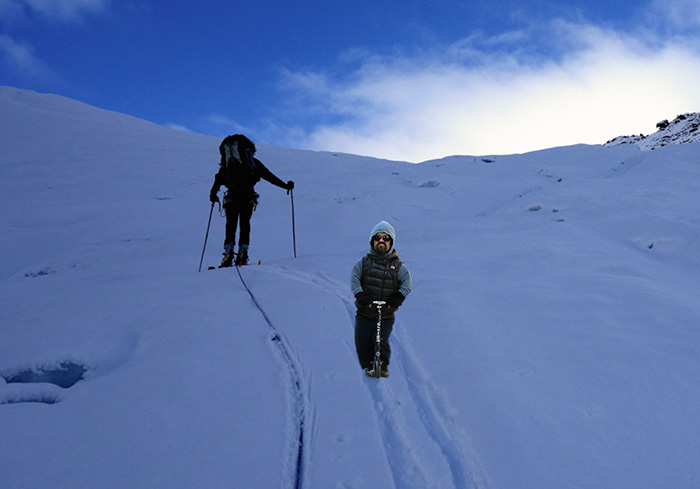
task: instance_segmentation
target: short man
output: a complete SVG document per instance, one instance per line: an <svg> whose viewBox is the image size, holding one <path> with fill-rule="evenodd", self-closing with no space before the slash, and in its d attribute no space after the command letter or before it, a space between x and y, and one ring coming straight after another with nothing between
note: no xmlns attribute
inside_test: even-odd
<svg viewBox="0 0 700 489"><path fill-rule="evenodd" d="M372 303L376 301L385 301L382 311L380 354L382 365L381 377L389 377L388 369L391 353L389 339L395 319L394 314L411 290L412 282L409 270L399 259L394 247L395 237L395 230L387 221L381 221L373 229L370 235L370 251L354 265L351 277L351 290L356 300L355 339L357 355L362 368L366 370L371 369L374 353L378 315L377 306Z"/></svg>
<svg viewBox="0 0 700 489"><path fill-rule="evenodd" d="M239 249L236 258L236 266L245 265L248 260L248 251L250 240L250 221L258 196L254 189L255 185L261 178L279 187L289 191L294 188L294 181L283 182L254 157L256 150L254 143L245 136L240 134L225 137L219 148L221 156L220 168L215 177L214 183L210 192L210 199L212 203L220 201L217 194L222 184L229 190L225 193L223 206L226 213L226 235L224 243L224 255L220 267L231 267L233 262L237 223L240 217Z"/></svg>

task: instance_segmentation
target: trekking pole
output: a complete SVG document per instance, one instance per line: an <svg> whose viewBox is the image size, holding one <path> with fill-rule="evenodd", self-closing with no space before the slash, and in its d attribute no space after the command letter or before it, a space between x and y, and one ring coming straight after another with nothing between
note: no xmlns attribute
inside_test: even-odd
<svg viewBox="0 0 700 489"><path fill-rule="evenodd" d="M210 228L210 225L212 217L215 202L212 202L209 217L206 234L205 237L203 249L201 257L198 271L201 272L201 269L204 256Z"/></svg>
<svg viewBox="0 0 700 489"><path fill-rule="evenodd" d="M387 303L383 301L373 301L377 308L378 314L377 327L376 331L375 346L375 355L373 363L373 370L370 376L376 378L381 378L381 361L380 357L381 339L381 330L382 310L382 306Z"/></svg>
<svg viewBox="0 0 700 489"><path fill-rule="evenodd" d="M296 258L296 248L295 227L295 216L294 209L293 190L291 189L287 192L290 194L291 202L292 220L293 240L294 258Z"/></svg>

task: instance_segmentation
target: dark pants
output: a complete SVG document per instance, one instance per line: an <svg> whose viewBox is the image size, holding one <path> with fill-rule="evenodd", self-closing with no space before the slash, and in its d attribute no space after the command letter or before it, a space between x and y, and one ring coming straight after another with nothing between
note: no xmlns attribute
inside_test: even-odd
<svg viewBox="0 0 700 489"><path fill-rule="evenodd" d="M252 216L254 204L251 202L240 202L235 199L225 201L224 206L226 213L226 234L224 244L236 245L236 232L239 218L240 216L240 227L239 244L250 245L250 220Z"/></svg>
<svg viewBox="0 0 700 489"><path fill-rule="evenodd" d="M357 314L355 320L355 341L358 358L360 364L363 369L371 367L374 357L376 338L376 330L377 320ZM392 331L395 319L393 318L383 318L381 326L380 357L383 365L389 366L391 352L389 338Z"/></svg>

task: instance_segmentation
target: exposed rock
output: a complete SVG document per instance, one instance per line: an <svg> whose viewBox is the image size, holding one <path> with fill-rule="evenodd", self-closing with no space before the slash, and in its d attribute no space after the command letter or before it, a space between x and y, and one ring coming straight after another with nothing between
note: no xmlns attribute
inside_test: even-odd
<svg viewBox="0 0 700 489"><path fill-rule="evenodd" d="M658 130L656 133L646 136L642 134L635 136L619 136L607 142L605 146L614 146L628 144L632 144L636 145L643 150L653 150L667 145L700 142L700 132L697 127L700 127L700 113L688 113L679 115L672 121L664 120L656 124Z"/></svg>

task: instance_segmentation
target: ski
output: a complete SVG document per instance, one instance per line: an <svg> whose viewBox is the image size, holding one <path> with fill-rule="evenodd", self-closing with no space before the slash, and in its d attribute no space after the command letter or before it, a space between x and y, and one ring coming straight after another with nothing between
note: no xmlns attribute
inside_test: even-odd
<svg viewBox="0 0 700 489"><path fill-rule="evenodd" d="M220 266L222 265L216 266L210 266L206 269L210 270L214 270L224 268L232 268L236 266L240 267L242 266L246 266L253 265L255 264L247 263L245 264L239 265L232 264L229 266ZM261 260L258 260L257 265L261 265Z"/></svg>

